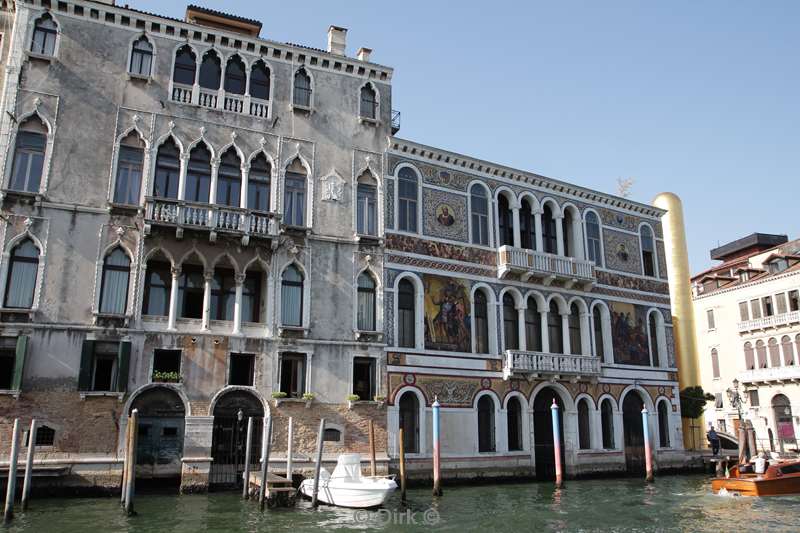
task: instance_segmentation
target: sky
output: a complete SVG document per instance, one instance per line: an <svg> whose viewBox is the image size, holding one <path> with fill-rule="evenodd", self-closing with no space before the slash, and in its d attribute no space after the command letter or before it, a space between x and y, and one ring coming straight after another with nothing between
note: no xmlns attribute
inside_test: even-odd
<svg viewBox="0 0 800 533"><path fill-rule="evenodd" d="M683 199L691 269L696 273L710 266L709 249L754 232L777 233L800 239L800 60L800 2L794 1L576 1L421 1L381 2L358 0L285 2L194 0L199 5L263 21L262 38L326 48L328 25L348 27L347 53L353 57L360 46L374 49L371 60L394 68L392 107L403 112L400 137L614 194L620 179L633 179L630 198L647 204L661 191L672 191ZM128 0L131 7L182 19L187 2Z"/></svg>

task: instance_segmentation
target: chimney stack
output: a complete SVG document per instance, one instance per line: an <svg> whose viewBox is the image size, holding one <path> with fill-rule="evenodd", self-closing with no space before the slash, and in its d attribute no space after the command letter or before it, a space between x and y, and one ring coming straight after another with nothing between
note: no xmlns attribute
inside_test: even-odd
<svg viewBox="0 0 800 533"><path fill-rule="evenodd" d="M341 27L330 25L328 32L328 44L327 51L330 53L344 56L346 49L346 37L347 29Z"/></svg>
<svg viewBox="0 0 800 533"><path fill-rule="evenodd" d="M371 53L372 53L372 49L363 47L360 47L357 53L357 59L361 61L368 62L369 62Z"/></svg>

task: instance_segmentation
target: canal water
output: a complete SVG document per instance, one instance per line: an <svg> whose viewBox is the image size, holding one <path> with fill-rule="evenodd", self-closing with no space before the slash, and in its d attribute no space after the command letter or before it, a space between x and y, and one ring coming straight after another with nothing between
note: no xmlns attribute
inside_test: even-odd
<svg viewBox="0 0 800 533"><path fill-rule="evenodd" d="M124 517L117 498L57 499L33 500L30 511L18 515L6 531L43 533L158 532L195 533L206 532L315 532L327 530L394 531L500 532L569 531L674 531L726 533L751 531L768 532L800 532L800 497L750 498L712 495L707 476L664 476L649 485L637 479L571 481L559 492L548 483L535 483L446 487L444 496L436 502L431 498L429 489L422 488L409 491L408 505L404 507L396 495L379 511L348 510L323 506L314 511L308 502L302 500L295 509L266 510L262 515L256 503L243 501L235 493L214 493L207 495L139 495L136 500L138 516Z"/></svg>

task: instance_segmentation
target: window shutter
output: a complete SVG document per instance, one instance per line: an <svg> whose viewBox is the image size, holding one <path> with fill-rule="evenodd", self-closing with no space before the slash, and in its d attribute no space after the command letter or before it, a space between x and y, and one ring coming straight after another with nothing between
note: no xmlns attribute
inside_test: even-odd
<svg viewBox="0 0 800 533"><path fill-rule="evenodd" d="M131 350L131 342L120 342L119 344L117 364L118 371L117 372L117 385L116 390L119 392L126 392L128 381L130 356Z"/></svg>
<svg viewBox="0 0 800 533"><path fill-rule="evenodd" d="M90 390L91 386L92 363L94 352L94 347L95 341L91 340L85 340L82 348L80 368L78 383L78 390L85 391Z"/></svg>
<svg viewBox="0 0 800 533"><path fill-rule="evenodd" d="M23 378L24 366L27 350L28 336L24 335L19 335L17 339L14 370L11 389L16 390L21 390L22 378Z"/></svg>

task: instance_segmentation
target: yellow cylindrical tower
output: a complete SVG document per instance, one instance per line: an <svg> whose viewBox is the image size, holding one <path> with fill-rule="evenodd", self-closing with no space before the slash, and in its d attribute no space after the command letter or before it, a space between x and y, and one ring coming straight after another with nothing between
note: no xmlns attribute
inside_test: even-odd
<svg viewBox="0 0 800 533"><path fill-rule="evenodd" d="M682 203L679 197L673 193L665 192L654 197L653 205L667 211L662 217L662 221L671 306L679 386L682 391L685 387L701 385L695 335L695 321L691 290L691 274L689 265ZM698 435L696 429L689 427L690 420L683 418L684 447L695 448L703 443L702 434ZM701 420L699 430L703 428Z"/></svg>

